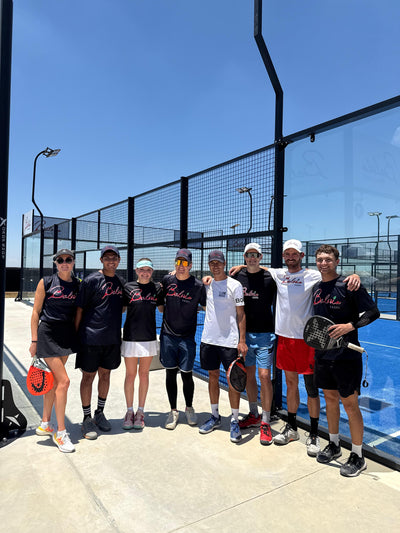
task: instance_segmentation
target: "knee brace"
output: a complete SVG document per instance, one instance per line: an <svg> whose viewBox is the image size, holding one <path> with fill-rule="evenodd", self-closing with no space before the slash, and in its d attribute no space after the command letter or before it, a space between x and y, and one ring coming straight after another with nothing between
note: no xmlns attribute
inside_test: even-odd
<svg viewBox="0 0 400 533"><path fill-rule="evenodd" d="M314 380L314 375L310 374L306 375L306 374L302 377L304 377L305 386L307 394L310 398L317 398L319 395L318 389L315 385Z"/></svg>

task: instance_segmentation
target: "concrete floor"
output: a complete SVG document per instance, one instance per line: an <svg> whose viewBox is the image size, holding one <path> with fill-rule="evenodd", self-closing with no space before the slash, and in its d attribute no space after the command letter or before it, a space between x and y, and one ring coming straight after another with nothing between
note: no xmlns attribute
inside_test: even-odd
<svg viewBox="0 0 400 533"><path fill-rule="evenodd" d="M232 444L229 439L229 405L226 391L221 391L220 412L224 418L222 428L207 435L200 435L197 428L188 426L183 413L184 407L179 376L180 423L174 431L165 430L163 426L169 408L165 390L163 369L150 373L150 387L146 408L146 427L142 432L121 430L125 408L123 389L124 365L114 372L105 412L112 425L112 432L101 434L95 442L82 439L80 424L82 417L79 394L80 372L74 369L74 357L66 364L71 381L67 411L67 426L76 447L75 454L60 453L49 437L37 437L33 431L40 420L42 398L29 396L24 383L30 360L29 352L31 306L6 298L6 319L4 365L4 379L10 380L15 403L28 419L28 428L24 435L0 449L0 522L6 532L28 532L42 530L55 530L61 532L132 532L137 533L263 531L347 532L351 529L358 532L398 531L400 519L400 473L368 460L368 469L357 478L348 479L339 475L340 464L346 460L349 452L345 450L339 461L325 467L306 455L304 431L300 430L301 440L283 447L259 445L258 429L246 430L240 444ZM196 379L194 406L202 423L208 417L209 403L206 382ZM277 421L272 428L278 432L283 423ZM247 413L247 405L242 400L241 413ZM92 405L97 403L94 389Z"/></svg>

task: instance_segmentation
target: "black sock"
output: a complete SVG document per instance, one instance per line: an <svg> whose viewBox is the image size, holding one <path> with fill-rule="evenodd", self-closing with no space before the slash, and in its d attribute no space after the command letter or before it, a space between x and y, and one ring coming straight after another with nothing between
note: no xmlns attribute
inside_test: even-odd
<svg viewBox="0 0 400 533"><path fill-rule="evenodd" d="M288 423L291 427L293 430L297 431L297 424L296 417L296 413L292 413L288 412Z"/></svg>
<svg viewBox="0 0 400 533"><path fill-rule="evenodd" d="M106 398L101 398L99 395L98 397L98 403L96 411L99 412L104 410L104 407L106 402Z"/></svg>
<svg viewBox="0 0 400 533"><path fill-rule="evenodd" d="M183 392L186 404L186 407L192 407L193 398L194 394L194 383L193 379L192 372L181 372L181 375L183 383Z"/></svg>
<svg viewBox="0 0 400 533"><path fill-rule="evenodd" d="M311 424L310 435L314 435L317 436L318 434L318 428L319 418L316 418L310 417Z"/></svg>
<svg viewBox="0 0 400 533"><path fill-rule="evenodd" d="M83 416L84 414L83 420L86 420L87 418L91 418L91 406L90 404L87 406L82 406L83 412Z"/></svg>
<svg viewBox="0 0 400 533"><path fill-rule="evenodd" d="M172 410L176 409L177 401L177 375L178 369L166 369L166 388L169 401L171 409Z"/></svg>

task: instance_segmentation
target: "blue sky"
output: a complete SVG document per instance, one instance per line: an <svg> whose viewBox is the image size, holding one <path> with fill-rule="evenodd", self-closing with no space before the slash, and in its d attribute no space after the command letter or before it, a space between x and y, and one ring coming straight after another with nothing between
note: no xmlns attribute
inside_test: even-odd
<svg viewBox="0 0 400 533"><path fill-rule="evenodd" d="M7 265L20 265L21 215L32 208L31 195L33 161L36 154L48 146L62 149L57 158L40 158L37 167L36 201L45 215L70 218L127 198L271 143L274 130L274 94L253 37L253 0L14 0L14 12L9 182ZM400 94L399 39L400 2L396 0L316 0L263 1L263 34L284 91L284 134L288 134ZM371 233L376 224L370 216Z"/></svg>

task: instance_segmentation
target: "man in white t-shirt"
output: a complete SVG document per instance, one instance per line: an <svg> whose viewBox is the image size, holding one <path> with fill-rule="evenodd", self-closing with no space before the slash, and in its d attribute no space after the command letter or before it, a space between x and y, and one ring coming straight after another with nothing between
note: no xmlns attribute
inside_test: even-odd
<svg viewBox="0 0 400 533"><path fill-rule="evenodd" d="M245 358L247 351L247 346L245 342L246 332L246 323L244 309L243 287L239 282L227 276L225 272L225 260L224 255L221 251L215 250L209 253L209 267L214 279L206 288L207 294L207 302L204 326L201 340L200 353L201 367L209 372L209 392L212 412L211 417L198 429L201 434L209 433L221 425L221 418L218 407L219 397L219 376L221 362L227 372L230 365L237 357L239 352ZM232 411L230 430L230 440L235 443L239 442L242 437L238 422L240 394L229 385L229 398Z"/></svg>

